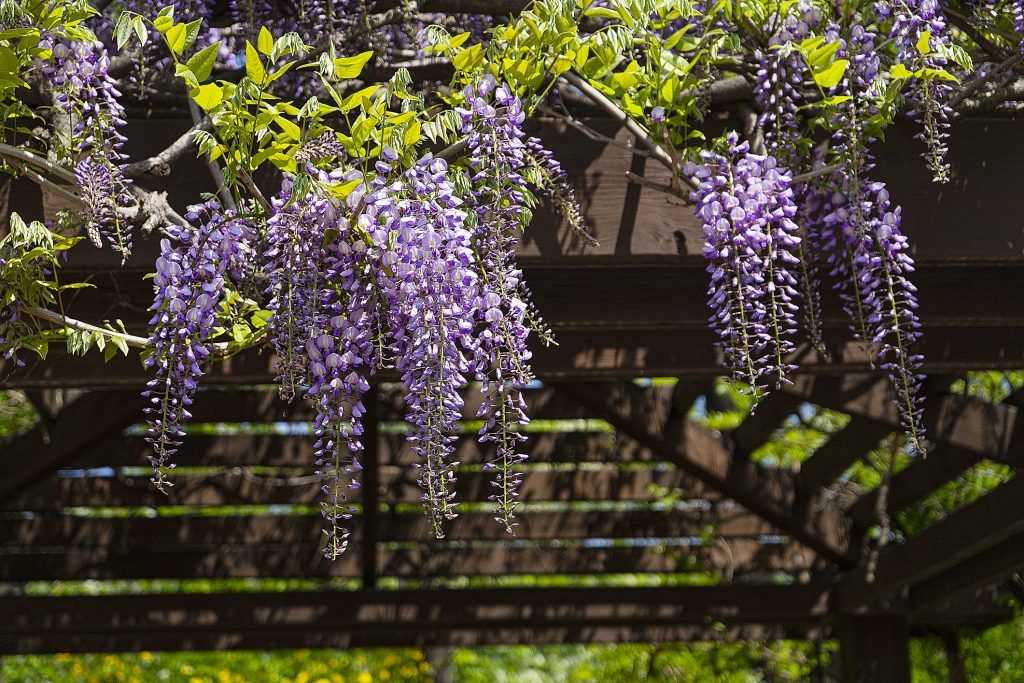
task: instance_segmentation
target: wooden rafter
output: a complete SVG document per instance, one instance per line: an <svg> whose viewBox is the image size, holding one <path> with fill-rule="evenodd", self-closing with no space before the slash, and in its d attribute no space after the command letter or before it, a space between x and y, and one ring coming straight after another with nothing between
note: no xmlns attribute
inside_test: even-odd
<svg viewBox="0 0 1024 683"><path fill-rule="evenodd" d="M864 566L850 572L837 586L837 595L841 611L848 612L890 596L899 596L901 591L942 573L1019 534L1024 532L1024 478L1016 478L991 491L976 501L898 545L888 547L880 552L874 569Z"/></svg>
<svg viewBox="0 0 1024 683"><path fill-rule="evenodd" d="M841 514L827 507L812 516L806 510L795 510L793 505L796 494L795 478L787 472L760 470L746 459L737 463L717 435L691 422L686 423L680 439L667 440L660 426L653 426L639 419L628 407L646 404L648 397L632 384L594 384L587 385L558 384L558 388L574 398L631 438L725 496L730 498L828 559L842 566L851 566L856 562L848 553L847 523ZM626 409L615 404L619 401L626 403Z"/></svg>

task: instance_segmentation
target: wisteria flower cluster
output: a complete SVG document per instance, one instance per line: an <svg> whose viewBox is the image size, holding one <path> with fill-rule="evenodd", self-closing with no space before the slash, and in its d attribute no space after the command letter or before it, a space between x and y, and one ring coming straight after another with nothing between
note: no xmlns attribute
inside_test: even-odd
<svg viewBox="0 0 1024 683"><path fill-rule="evenodd" d="M732 132L727 138L726 156L707 151L701 156L704 163L688 169L701 183L694 195L697 215L704 225L705 251L710 276L709 303L713 312L710 322L719 335L725 362L735 380L747 386L757 396L771 385L777 386L787 382L793 367L785 357L793 350L796 329L794 296L796 281L791 272L799 262L794 253L799 243L793 218L796 212L788 171L778 166L774 157L749 154L749 145Z"/></svg>
<svg viewBox="0 0 1024 683"><path fill-rule="evenodd" d="M120 93L108 72L110 64L108 52L98 43L51 37L43 44L52 50L53 59L40 64L42 74L49 82L54 94L54 105L63 115L69 126L66 155L74 164L74 172L84 204L83 220L90 240L99 248L105 241L127 261L132 245L131 222L117 210L122 207L128 208L135 204L122 168L126 156L121 152L125 139L120 130L125 124L123 107L118 100Z"/></svg>
<svg viewBox="0 0 1024 683"><path fill-rule="evenodd" d="M184 437L183 422L191 417L189 409L203 372L202 365L212 355L209 340L217 323L217 314L226 294L228 273L237 270L249 259L252 228L240 217L222 211L217 203L213 201L190 208L186 218L200 226L196 233L179 226L170 229L170 238L161 239L161 255L157 260L153 281L155 293L150 341L154 352L145 359L145 365L156 373L143 395L152 403L147 407L150 427L147 439L153 446L155 452L148 457L154 469L153 482L161 490L170 485L165 471L174 466L170 460Z"/></svg>
<svg viewBox="0 0 1024 683"><path fill-rule="evenodd" d="M491 77L485 77L477 87L465 89L466 107L458 109L470 145L473 194L471 201L476 216L473 245L481 275L481 294L478 308L483 331L476 346L475 376L482 384L484 399L477 414L486 420L481 432L481 441L496 443L496 457L488 466L497 473L496 492L491 495L499 521L510 530L521 478L514 468L527 457L518 450L525 439L519 428L528 423L522 391L534 379L528 363L531 355L526 342L531 332L526 320L528 295L514 254L519 234L527 219L523 172L528 163L529 153L522 128L525 117L521 103L507 85L497 85Z"/></svg>
<svg viewBox="0 0 1024 683"><path fill-rule="evenodd" d="M844 78L833 92L847 96L834 121L833 158L841 163L839 170L824 178L818 189L818 200L807 218L815 236L814 247L828 266L855 336L865 343L869 356L887 370L897 397L896 404L912 450L923 453L926 447L922 424L921 371L922 357L909 351L920 335L915 288L908 278L914 267L900 228L900 209L892 206L884 184L870 180L869 173L875 167L869 145L874 141L868 126L879 108L867 93L877 75L880 61L874 49L874 35L859 26L853 26L840 52L851 63Z"/></svg>

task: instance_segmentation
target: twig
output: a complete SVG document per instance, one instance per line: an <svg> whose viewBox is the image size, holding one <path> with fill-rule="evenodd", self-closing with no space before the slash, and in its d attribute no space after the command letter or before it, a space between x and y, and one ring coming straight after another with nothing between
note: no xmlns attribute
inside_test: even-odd
<svg viewBox="0 0 1024 683"><path fill-rule="evenodd" d="M681 174L680 170L672 156L641 126L612 101L582 78L570 70L560 76L571 85L575 87L621 124L650 150L652 158L664 165L695 191L699 186L690 178Z"/></svg>
<svg viewBox="0 0 1024 683"><path fill-rule="evenodd" d="M593 129L577 119L570 114L557 111L549 107L544 106L539 109L547 115L560 118L590 139L599 142L620 148L628 151L635 155L651 158L652 154L648 151L631 144L602 134Z"/></svg>
<svg viewBox="0 0 1024 683"><path fill-rule="evenodd" d="M99 333L109 338L115 338L124 341L129 347L140 348L149 348L150 344L148 339L141 337L98 327L40 307L21 305L22 310L32 316L63 327L90 332Z"/></svg>
<svg viewBox="0 0 1024 683"><path fill-rule="evenodd" d="M1005 60L986 73L982 76L975 79L965 86L949 101L948 106L954 110L965 100L980 89L984 85L992 80L1006 70L1013 67L1024 58L1024 54L1018 52L1011 57Z"/></svg>
<svg viewBox="0 0 1024 683"><path fill-rule="evenodd" d="M469 139L467 137L459 140L438 152L433 156L449 161L457 157L469 148Z"/></svg>
<svg viewBox="0 0 1024 683"><path fill-rule="evenodd" d="M1005 54L996 46L971 25L969 18L952 9L948 4L941 4L940 7L951 23L973 40L982 49L997 61L1005 59ZM1003 37L1009 39L1006 35L999 33Z"/></svg>
<svg viewBox="0 0 1024 683"><path fill-rule="evenodd" d="M239 168L236 171L239 178L261 207L268 215L273 214L273 207L256 185L250 174L245 169Z"/></svg>
<svg viewBox="0 0 1024 683"><path fill-rule="evenodd" d="M153 348L149 339L142 337L98 327L41 307L21 305L20 308L31 316L47 321L59 326L77 330L98 333L110 338L120 339L131 348L146 349ZM242 346L234 346L229 342L219 342L210 345L211 357L222 358L247 348ZM253 345L262 341L266 338L266 333L262 331L252 338Z"/></svg>
<svg viewBox="0 0 1024 683"><path fill-rule="evenodd" d="M194 143L194 133L199 130L212 131L212 123L209 117L205 117L158 154L145 159L127 164L124 168L124 177L133 178L149 175L154 176L168 176L171 170L170 165L185 155L185 154Z"/></svg>
<svg viewBox="0 0 1024 683"><path fill-rule="evenodd" d="M790 182L793 185L805 183L818 177L830 174L844 168L844 164L836 164L822 167L811 171L793 176Z"/></svg>

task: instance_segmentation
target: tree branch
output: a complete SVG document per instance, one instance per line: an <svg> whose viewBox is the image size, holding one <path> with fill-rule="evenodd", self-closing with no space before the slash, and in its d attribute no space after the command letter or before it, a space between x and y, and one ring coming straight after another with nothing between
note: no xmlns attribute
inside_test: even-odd
<svg viewBox="0 0 1024 683"><path fill-rule="evenodd" d="M60 314L41 307L20 305L21 309L30 315L62 327L101 334L109 338L121 339L130 347L144 349L150 346L148 339L141 337L98 327Z"/></svg>
<svg viewBox="0 0 1024 683"><path fill-rule="evenodd" d="M678 171L674 160L670 154L641 126L612 101L582 78L569 70L560 77L581 92L622 125L651 151L652 158L661 163L674 172ZM688 183L692 185L692 181L685 179Z"/></svg>

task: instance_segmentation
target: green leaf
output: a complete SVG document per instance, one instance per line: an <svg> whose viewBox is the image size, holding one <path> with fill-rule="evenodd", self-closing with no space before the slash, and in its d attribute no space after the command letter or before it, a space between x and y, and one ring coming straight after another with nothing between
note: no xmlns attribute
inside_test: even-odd
<svg viewBox="0 0 1024 683"><path fill-rule="evenodd" d="M411 146L416 144L421 137L421 132L422 128L419 121L413 121L403 134L403 141L406 146Z"/></svg>
<svg viewBox="0 0 1024 683"><path fill-rule="evenodd" d="M173 16L162 14L154 20L154 27L161 35L165 35L174 25Z"/></svg>
<svg viewBox="0 0 1024 683"><path fill-rule="evenodd" d="M274 46L274 40L272 35L265 26L260 29L257 40L257 47L260 53L269 56Z"/></svg>
<svg viewBox="0 0 1024 683"><path fill-rule="evenodd" d="M453 57L452 62L456 69L463 71L471 71L482 61L483 57L481 44L477 44L463 50Z"/></svg>
<svg viewBox="0 0 1024 683"><path fill-rule="evenodd" d="M895 64L890 70L890 76L894 79L903 79L912 78L916 75L911 71L903 64Z"/></svg>
<svg viewBox="0 0 1024 683"><path fill-rule="evenodd" d="M181 55L185 48L187 37L187 28L185 24L176 24L166 31L165 38L170 49L174 55Z"/></svg>
<svg viewBox="0 0 1024 683"><path fill-rule="evenodd" d="M223 91L219 85L213 83L200 86L192 91L192 99L205 111L210 111L216 108L223 102L224 96Z"/></svg>
<svg viewBox="0 0 1024 683"><path fill-rule="evenodd" d="M139 40L141 45L145 46L149 40L149 32L142 17L138 16L132 22L132 26L134 29L135 33Z"/></svg>
<svg viewBox="0 0 1024 683"><path fill-rule="evenodd" d="M187 61L186 65L189 69L196 77L199 82L205 81L211 75L222 42L218 41L202 50L194 55Z"/></svg>
<svg viewBox="0 0 1024 683"><path fill-rule="evenodd" d="M826 90L836 86L841 80L848 66L848 60L842 59L838 59L825 69L814 73L814 79L817 84Z"/></svg>
<svg viewBox="0 0 1024 683"><path fill-rule="evenodd" d="M355 56L343 58L337 58L333 60L333 64L336 77L340 79L344 78L349 79L358 77L369 60L373 55L373 51L366 51Z"/></svg>
<svg viewBox="0 0 1024 683"><path fill-rule="evenodd" d="M115 41L118 49L122 49L127 42L129 38L132 23L130 14L127 12L122 12L119 16L116 22L114 32Z"/></svg>
<svg viewBox="0 0 1024 683"><path fill-rule="evenodd" d="M266 76L266 72L257 50L249 41L246 41L246 75L255 83L262 84Z"/></svg>
<svg viewBox="0 0 1024 683"><path fill-rule="evenodd" d="M927 55L932 52L930 42L931 35L930 31L923 31L916 43L916 48L922 56Z"/></svg>

